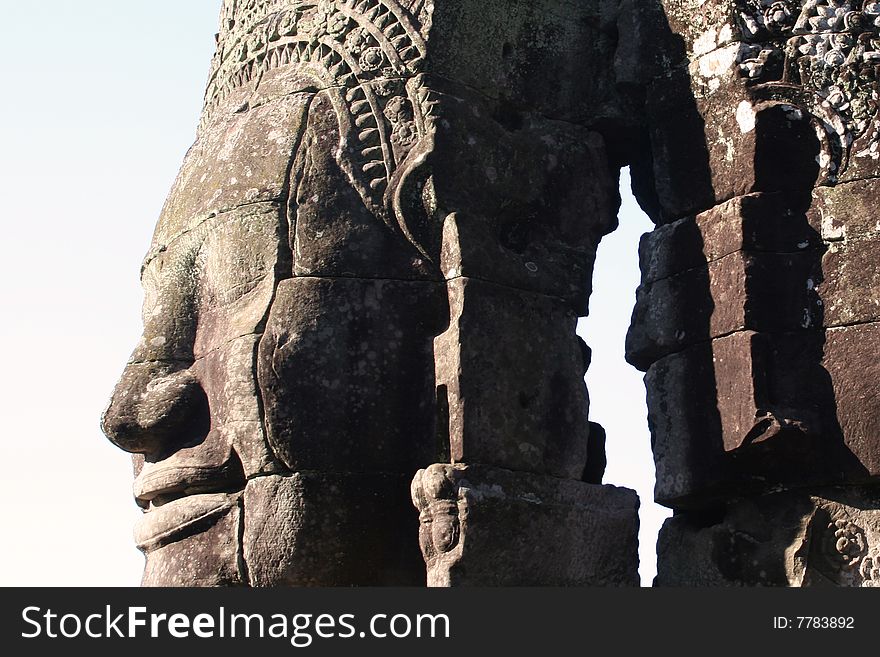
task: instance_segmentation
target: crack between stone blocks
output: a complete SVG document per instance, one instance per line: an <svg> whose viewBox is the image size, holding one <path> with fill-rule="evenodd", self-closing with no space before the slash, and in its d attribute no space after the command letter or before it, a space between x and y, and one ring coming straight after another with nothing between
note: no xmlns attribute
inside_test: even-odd
<svg viewBox="0 0 880 657"><path fill-rule="evenodd" d="M371 282L379 282L384 281L393 282L427 284L439 286L448 284L458 280L472 280L509 290L533 295L559 302L567 307L572 304L563 297L548 294L532 289L521 288L488 279L475 276L461 275L444 279L408 279L388 277L373 277L334 275L295 275L287 280L305 279L322 280L337 280Z"/></svg>
<svg viewBox="0 0 880 657"><path fill-rule="evenodd" d="M679 355L694 348L701 346L711 345L714 341L719 340L742 333L754 333L760 335L777 335L804 334L824 330L823 327L813 327L805 329L785 331L761 331L750 328L742 327L729 331L694 342L675 350L664 354L651 362L645 372L659 362L669 357Z"/></svg>
<svg viewBox="0 0 880 657"><path fill-rule="evenodd" d="M187 359L176 359L170 358L168 359L145 359L129 360L125 365L142 365L163 364L182 365L188 368L192 366L196 359L191 360Z"/></svg>
<svg viewBox="0 0 880 657"><path fill-rule="evenodd" d="M194 359L193 364L204 360L210 356L227 347L234 342L243 338L252 337L256 337L260 338L264 335L264 331L252 331L228 338L213 348Z"/></svg>
<svg viewBox="0 0 880 657"><path fill-rule="evenodd" d="M441 285L445 282L442 278L432 279L427 279L411 278L413 279L375 276L377 277L359 276L333 275L305 274L294 274L293 276L286 279L287 281L299 279L334 280L359 281L366 282L379 282L384 281L391 282L416 283L437 285Z"/></svg>
<svg viewBox="0 0 880 657"><path fill-rule="evenodd" d="M796 330L784 331L763 331L750 328L740 328L730 331L692 343L682 348L667 353L653 361L649 366L648 369L665 358L681 354L695 347L704 346L718 340L732 336L741 333L751 332L759 335L782 336L794 334L806 334L820 331L825 332L839 330L851 327L866 326L876 324L880 325L880 320L870 320L839 324L831 326L819 326Z"/></svg>
<svg viewBox="0 0 880 657"><path fill-rule="evenodd" d="M507 467L477 462L463 462L462 461L449 463L448 465L467 469L472 468L484 468L499 471L516 475L523 475L549 479L556 481L572 482L586 486L597 487L603 487L611 486L618 489L633 490L625 487L612 484L591 484L575 479L551 473L542 473L530 471L516 470Z"/></svg>
<svg viewBox="0 0 880 657"><path fill-rule="evenodd" d="M276 471L258 472L246 477L246 482L256 481L270 477L290 478L299 475L353 476L375 476L399 478L404 477L408 477L412 478L418 470L410 472L398 472L377 470L371 471L320 470L304 469L292 470L286 469Z"/></svg>
<svg viewBox="0 0 880 657"><path fill-rule="evenodd" d="M245 521L246 519L244 501L242 494L237 501L239 512L237 532L237 566L239 571L239 575L244 585L248 587L253 587L251 579L248 565L244 555L245 533Z"/></svg>
<svg viewBox="0 0 880 657"><path fill-rule="evenodd" d="M670 225L685 219L694 219L697 215L702 215L717 209L734 200L762 194L770 195L777 194L788 196L790 192L782 189L772 190L757 189L743 194L734 194L717 198L714 204L708 207L696 208L677 215L670 219L655 224L655 229ZM816 184L808 190L812 193L822 190L832 190L845 185L871 180L880 179L880 174L873 176L866 176L838 182L834 184Z"/></svg>
<svg viewBox="0 0 880 657"><path fill-rule="evenodd" d="M824 327L826 331L833 331L847 328L851 327L866 326L876 324L880 325L880 319L874 319L872 320L867 320L848 322L833 325Z"/></svg>
<svg viewBox="0 0 880 657"><path fill-rule="evenodd" d="M554 295L547 294L542 292L531 289L526 289L517 287L503 283L475 276L461 275L446 279L446 284L459 280L473 280L477 281L509 290L526 293L545 298L553 301L557 301L567 306L572 305L565 298Z"/></svg>
<svg viewBox="0 0 880 657"><path fill-rule="evenodd" d="M266 280L273 272L268 271L262 275L236 284L223 291L227 293L235 293L244 288L251 286L247 291L243 292L236 298L223 304L218 304L217 308L222 310L236 303L247 296L258 288L260 283ZM273 280L277 282L278 278L274 275Z"/></svg>
<svg viewBox="0 0 880 657"><path fill-rule="evenodd" d="M839 181L833 185L820 185L815 187L816 190L831 189L831 190L848 185L867 181L880 179L880 174L876 175L868 175Z"/></svg>
<svg viewBox="0 0 880 657"><path fill-rule="evenodd" d="M706 265L700 265L680 270L663 277L640 282L639 287L653 285L686 274L704 270L708 270L709 266L726 258L739 254L752 255L772 255L786 256L804 254L809 254L813 251L817 252L813 255L824 255L823 249L828 243L824 242L821 244L816 244L810 247L793 251L776 251L740 248L725 254L706 261Z"/></svg>

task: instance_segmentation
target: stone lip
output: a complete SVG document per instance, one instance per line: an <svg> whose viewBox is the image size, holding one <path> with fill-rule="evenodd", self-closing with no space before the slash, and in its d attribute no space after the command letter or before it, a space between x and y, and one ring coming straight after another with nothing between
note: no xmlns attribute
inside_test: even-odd
<svg viewBox="0 0 880 657"><path fill-rule="evenodd" d="M163 495L173 495L178 497L191 492L209 493L218 492L227 492L232 488L240 488L235 481L234 468L229 462L218 465L183 465L179 463L161 461L157 463L145 463L133 486L134 495L138 502L143 505Z"/></svg>
<svg viewBox="0 0 880 657"><path fill-rule="evenodd" d="M215 520L229 511L237 502L242 493L221 493L192 495L149 509L137 523L134 532L135 541L139 549L146 552L183 538L190 530L194 530L201 523Z"/></svg>

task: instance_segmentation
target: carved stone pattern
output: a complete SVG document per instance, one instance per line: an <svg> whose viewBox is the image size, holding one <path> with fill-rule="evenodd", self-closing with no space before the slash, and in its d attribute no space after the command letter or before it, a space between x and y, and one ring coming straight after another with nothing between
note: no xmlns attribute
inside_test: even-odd
<svg viewBox="0 0 880 657"><path fill-rule="evenodd" d="M880 545L875 544L876 536L869 528L868 532L845 515L835 514L820 538L823 554L828 565L833 573L837 573L842 585L869 587L880 587Z"/></svg>
<svg viewBox="0 0 880 657"><path fill-rule="evenodd" d="M837 144L838 161L831 163L829 181L834 184L852 156L880 159L880 120L878 116L878 67L880 63L880 2L873 0L858 2L850 0L740 0L739 20L742 39L738 60L741 74L752 86L774 88L782 95L802 104L820 121L826 136ZM853 154L849 152L858 140L858 150Z"/></svg>
<svg viewBox="0 0 880 657"><path fill-rule="evenodd" d="M875 547L870 552L861 562L859 570L862 580L862 587L880 587L880 547Z"/></svg>
<svg viewBox="0 0 880 657"><path fill-rule="evenodd" d="M224 6L223 26L228 30L219 40L206 95L203 125L211 120L216 110L234 90L250 84L256 85L268 71L290 65L315 81L314 90L339 89L339 102L333 102L340 119L340 141L337 157L368 207L390 225L396 222L411 241L404 219L392 210L392 180L414 145L433 134L433 99L419 72L426 51L420 24L413 15L425 17L429 8L422 1L399 2L395 0L329 0L294 2L247 0L244 7L228 1Z"/></svg>
<svg viewBox="0 0 880 657"><path fill-rule="evenodd" d="M825 544L825 554L829 557L829 561L837 570L850 569L856 568L867 553L868 549L865 533L862 529L846 519L838 519L829 524L828 529L824 536Z"/></svg>

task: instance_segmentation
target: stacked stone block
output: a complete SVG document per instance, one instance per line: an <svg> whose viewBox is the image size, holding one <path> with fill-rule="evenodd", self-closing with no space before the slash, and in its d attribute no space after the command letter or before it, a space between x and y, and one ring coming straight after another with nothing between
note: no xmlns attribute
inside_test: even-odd
<svg viewBox="0 0 880 657"><path fill-rule="evenodd" d="M659 226L641 242L642 279L627 343L628 360L646 373L650 425L657 469L656 499L677 511L660 536L658 584L797 585L821 582L843 585L871 584L877 579L858 570L876 556L877 490L880 402L876 389L877 303L875 202L880 164L877 157L876 44L880 31L878 4L835 0L808 2L753 0L669 0L655 17L655 29L678 47L677 57L658 64L647 86L646 116L652 144L651 194L644 199ZM743 541L754 544L748 551L729 547Z"/></svg>

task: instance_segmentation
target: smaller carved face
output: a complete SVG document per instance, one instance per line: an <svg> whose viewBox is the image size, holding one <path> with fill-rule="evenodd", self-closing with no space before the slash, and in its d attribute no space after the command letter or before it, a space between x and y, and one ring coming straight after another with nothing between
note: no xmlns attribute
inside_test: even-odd
<svg viewBox="0 0 880 657"><path fill-rule="evenodd" d="M458 545L460 530L458 505L452 500L436 500L420 513L420 546L425 557L429 560L453 550Z"/></svg>
<svg viewBox="0 0 880 657"><path fill-rule="evenodd" d="M460 513L458 505L458 488L455 482L452 466L436 464L417 473L412 485L412 500L420 512L420 522L419 541L424 558L430 564L438 558L455 550L459 545L461 529L460 524Z"/></svg>

